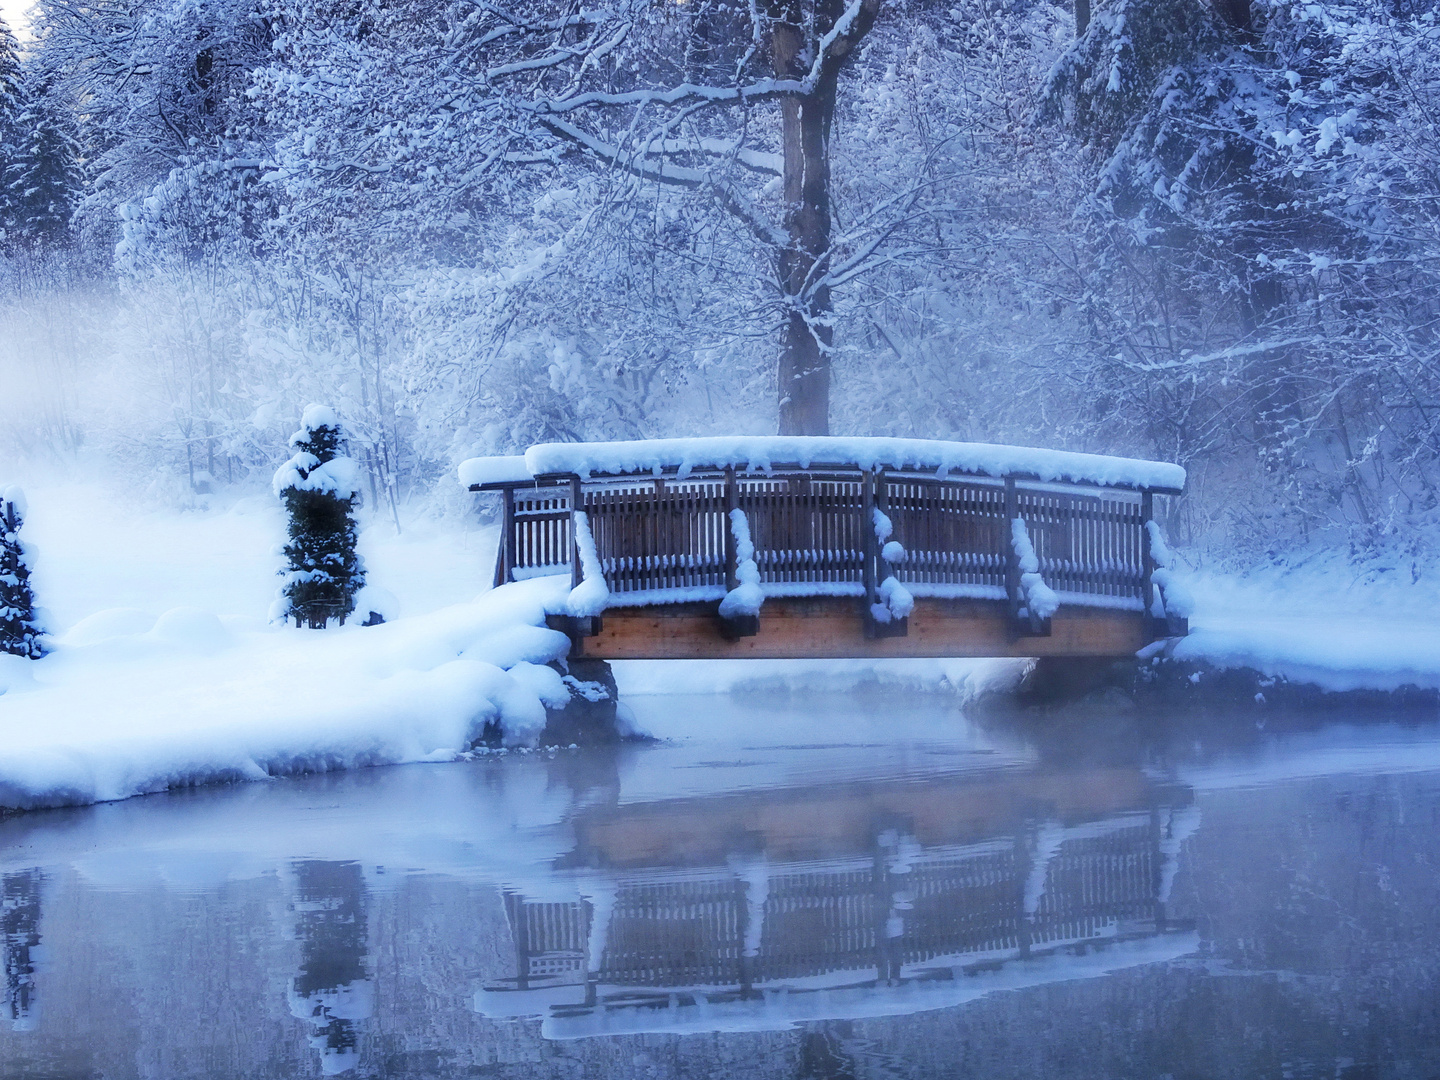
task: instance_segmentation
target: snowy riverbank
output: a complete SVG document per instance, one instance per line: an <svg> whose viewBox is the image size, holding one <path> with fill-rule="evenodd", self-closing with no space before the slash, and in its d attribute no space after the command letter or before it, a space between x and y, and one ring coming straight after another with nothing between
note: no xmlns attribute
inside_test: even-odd
<svg viewBox="0 0 1440 1080"><path fill-rule="evenodd" d="M398 595L400 618L378 627L348 626L322 633L268 624L264 616L277 586L275 546L284 536L279 507L264 498L243 498L221 512L136 512L98 486L62 484L34 487L24 536L35 550L33 581L52 637L50 654L40 661L0 658L0 808L110 800L178 785L455 756L493 720L514 744L533 742L546 722L545 704L569 700L558 674L543 664L565 653L569 640L544 626L545 610L564 598L555 581L538 580L482 593L488 535L424 527L396 537L393 526L375 525L361 541L374 584Z"/></svg>
<svg viewBox="0 0 1440 1080"><path fill-rule="evenodd" d="M1236 578L1215 572L1192 574L1187 582L1197 601L1190 634L1167 652L1176 659L1206 663L1218 668L1252 668L1265 675L1318 686L1329 691L1372 690L1386 692L1410 686L1425 690L1440 690L1440 583L1431 575L1414 580L1410 572L1357 569L1336 556L1274 567Z"/></svg>
<svg viewBox="0 0 1440 1080"><path fill-rule="evenodd" d="M0 808L109 800L176 785L455 756L488 720L500 720L513 744L531 741L544 723L544 702L563 693L557 675L542 664L565 651L566 640L543 626L545 610L562 600L561 581L540 579L490 591L494 532L457 521L410 520L399 535L388 521L369 521L360 538L372 583L398 597L398 617L381 627L347 627L322 633L268 625L264 617L276 589L283 518L275 500L257 495L204 511L145 510L95 484L32 484L25 535L36 551L34 582L52 634L52 653L38 663L0 656ZM1363 579L1340 562L1317 562L1236 579L1208 572L1188 578L1197 603L1191 635L1172 650L1176 658L1242 667L1334 689L1440 688L1440 598L1428 580ZM1015 661L914 661L872 663L683 661L616 664L622 696L748 692L935 690L965 698L1015 681L1024 665ZM706 725L697 721L685 733L703 741Z"/></svg>

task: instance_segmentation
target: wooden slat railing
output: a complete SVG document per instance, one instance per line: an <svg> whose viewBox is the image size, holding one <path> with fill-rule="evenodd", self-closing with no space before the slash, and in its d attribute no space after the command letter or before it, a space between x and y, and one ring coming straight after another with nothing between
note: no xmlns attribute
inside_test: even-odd
<svg viewBox="0 0 1440 1080"><path fill-rule="evenodd" d="M497 583L578 567L570 516L575 507L586 511L614 606L718 598L735 584L735 554L728 511L738 507L747 517L762 585L770 595L814 593L873 597L879 583L892 574L914 594L1018 600L1019 571L1011 539L1011 518L1025 519L1044 580L1066 603L1150 610L1148 537L1143 524L1152 514L1150 492L1017 481L791 468L761 476L718 473L686 477L557 479L506 488L503 539L495 573ZM872 510L887 514L907 558L891 567L881 556Z"/></svg>

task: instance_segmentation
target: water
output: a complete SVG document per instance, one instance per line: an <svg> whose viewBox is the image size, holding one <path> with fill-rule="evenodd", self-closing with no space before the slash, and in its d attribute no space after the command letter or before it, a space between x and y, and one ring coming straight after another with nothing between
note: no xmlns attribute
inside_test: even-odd
<svg viewBox="0 0 1440 1080"><path fill-rule="evenodd" d="M613 751L518 755L175 793L90 808L22 815L0 822L1 1076L6 1077L910 1077L1433 1077L1440 1071L1440 732L1433 723L1325 724L1079 714L1039 721L974 723L937 699L779 697L648 700L648 723L705 730L706 738Z"/></svg>

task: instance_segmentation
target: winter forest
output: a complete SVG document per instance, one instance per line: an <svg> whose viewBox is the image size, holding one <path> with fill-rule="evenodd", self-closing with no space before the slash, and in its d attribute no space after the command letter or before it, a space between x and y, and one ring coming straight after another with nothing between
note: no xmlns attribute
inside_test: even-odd
<svg viewBox="0 0 1440 1080"><path fill-rule="evenodd" d="M271 476L304 405L323 399L344 418L370 510L388 517L411 499L461 506L452 467L472 454L513 453L534 442L724 433L871 434L1017 443L1179 461L1192 478L1168 525L1177 541L1248 560L1311 542L1410 565L1440 503L1440 4L1427 0L621 0L589 7L563 0L42 0L0 35L0 454L13 459L102 457L172 502Z"/></svg>

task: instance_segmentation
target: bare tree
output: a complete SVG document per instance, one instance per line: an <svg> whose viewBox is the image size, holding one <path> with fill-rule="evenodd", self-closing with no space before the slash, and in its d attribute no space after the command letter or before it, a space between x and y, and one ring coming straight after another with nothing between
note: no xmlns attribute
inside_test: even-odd
<svg viewBox="0 0 1440 1080"><path fill-rule="evenodd" d="M604 10L576 12L571 4L527 5L523 15L483 2L451 48L475 58L486 85L505 115L506 141L492 153L495 163L545 164L577 150L642 180L704 192L733 214L770 256L783 322L777 369L779 429L784 434L827 434L833 330L831 288L865 269L891 231L876 221L841 254L832 231L830 148L841 74L879 15L882 0L753 0L747 7L715 0L661 6L646 0L624 0ZM780 207L746 177L779 178Z"/></svg>

